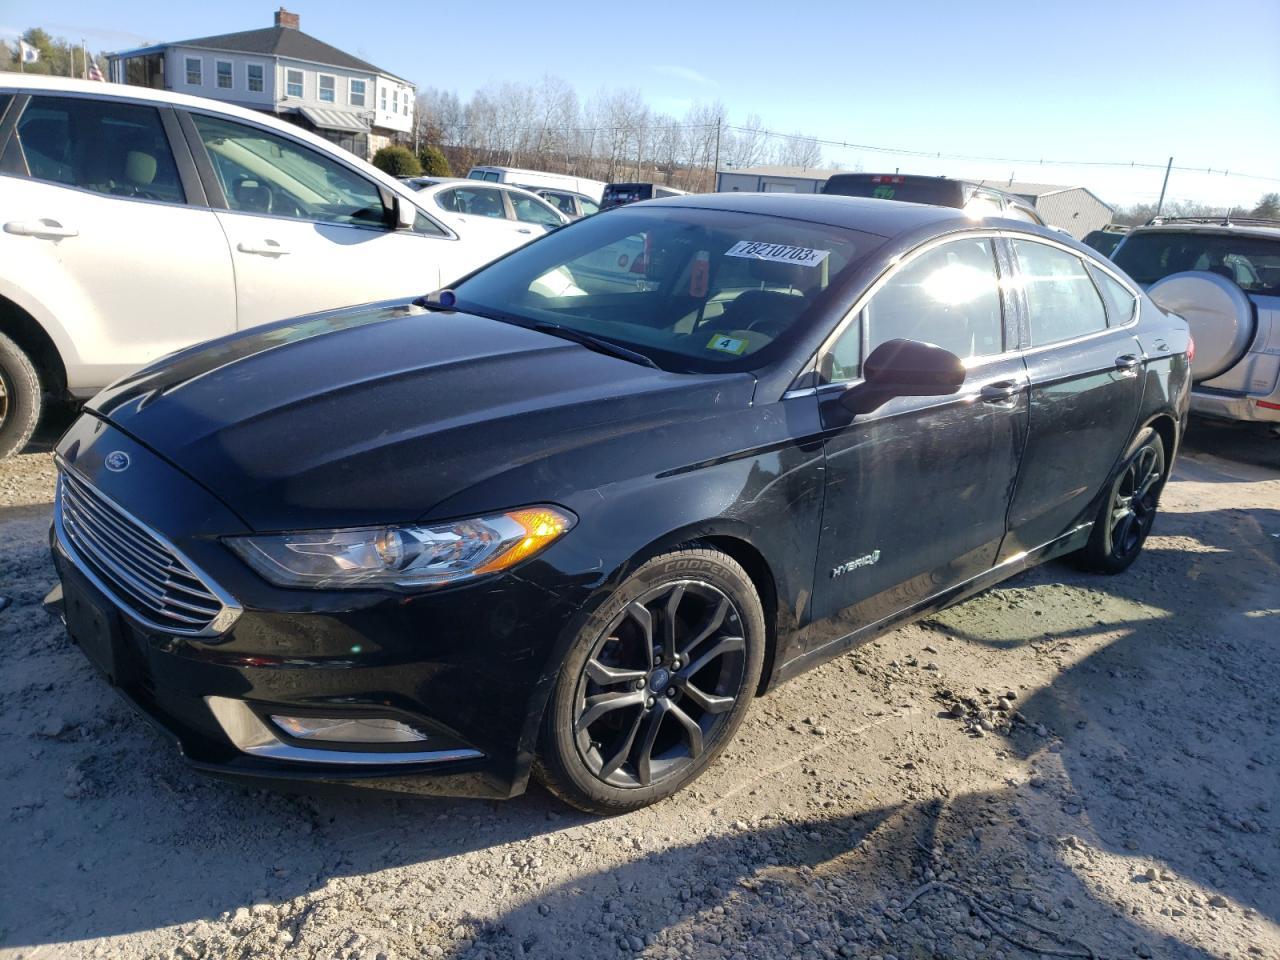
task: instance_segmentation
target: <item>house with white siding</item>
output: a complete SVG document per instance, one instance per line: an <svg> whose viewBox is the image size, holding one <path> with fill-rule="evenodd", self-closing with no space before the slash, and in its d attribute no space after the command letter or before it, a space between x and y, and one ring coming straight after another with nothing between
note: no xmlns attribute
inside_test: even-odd
<svg viewBox="0 0 1280 960"><path fill-rule="evenodd" d="M300 31L300 16L282 7L275 12L273 27L154 45L108 55L108 80L202 96L272 113L304 127L366 159L383 146L405 139L412 128L415 93L414 84Z"/></svg>

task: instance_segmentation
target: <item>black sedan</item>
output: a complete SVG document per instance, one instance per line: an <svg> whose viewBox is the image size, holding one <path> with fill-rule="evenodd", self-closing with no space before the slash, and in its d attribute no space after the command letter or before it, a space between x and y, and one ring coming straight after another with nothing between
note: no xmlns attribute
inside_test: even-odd
<svg viewBox="0 0 1280 960"><path fill-rule="evenodd" d="M380 304L277 323L171 356L102 392L61 441L53 547L68 630L104 675L175 739L195 767L224 776L364 786L389 791L505 797L523 792L531 774L567 801L589 811L618 812L663 799L695 777L725 748L755 695L904 621L941 608L1050 557L1071 554L1097 571L1120 572L1140 553L1186 421L1191 343L1185 322L1156 308L1116 267L1062 234L1012 220L975 221L949 208L852 198L722 194L642 203L575 223L420 301Z"/></svg>

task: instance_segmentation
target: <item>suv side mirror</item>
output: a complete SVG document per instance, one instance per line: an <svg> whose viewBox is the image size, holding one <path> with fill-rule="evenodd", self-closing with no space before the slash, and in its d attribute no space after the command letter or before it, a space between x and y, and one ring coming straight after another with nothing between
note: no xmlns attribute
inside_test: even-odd
<svg viewBox="0 0 1280 960"><path fill-rule="evenodd" d="M896 339L880 344L863 362L863 381L849 388L839 398L841 405L854 414L870 413L895 397L918 396L944 396L956 393L965 380L966 371L960 358L941 347L915 340Z"/></svg>
<svg viewBox="0 0 1280 960"><path fill-rule="evenodd" d="M396 194L393 200L393 207L395 219L395 229L411 230L415 223L418 211L414 205L406 199Z"/></svg>

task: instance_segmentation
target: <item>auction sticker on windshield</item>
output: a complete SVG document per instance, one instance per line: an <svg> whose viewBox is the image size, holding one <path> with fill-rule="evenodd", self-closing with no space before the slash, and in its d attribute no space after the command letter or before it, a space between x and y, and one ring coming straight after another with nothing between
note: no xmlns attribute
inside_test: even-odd
<svg viewBox="0 0 1280 960"><path fill-rule="evenodd" d="M748 341L743 338L737 338L719 333L715 333L707 345L707 349L740 355L747 349Z"/></svg>
<svg viewBox="0 0 1280 960"><path fill-rule="evenodd" d="M812 267L817 266L823 262L829 254L829 250L821 250L784 244L750 241L740 241L726 252L726 256L787 263Z"/></svg>

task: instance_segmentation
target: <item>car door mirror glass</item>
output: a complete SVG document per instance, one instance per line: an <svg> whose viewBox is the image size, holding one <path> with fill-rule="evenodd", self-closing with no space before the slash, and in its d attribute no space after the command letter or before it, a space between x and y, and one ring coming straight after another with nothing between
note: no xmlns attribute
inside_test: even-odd
<svg viewBox="0 0 1280 960"><path fill-rule="evenodd" d="M948 396L957 392L965 380L966 370L960 358L944 348L917 340L895 339L882 343L869 354L863 364L863 381L849 388L840 397L841 404L853 414L871 413L891 399L902 397Z"/></svg>

